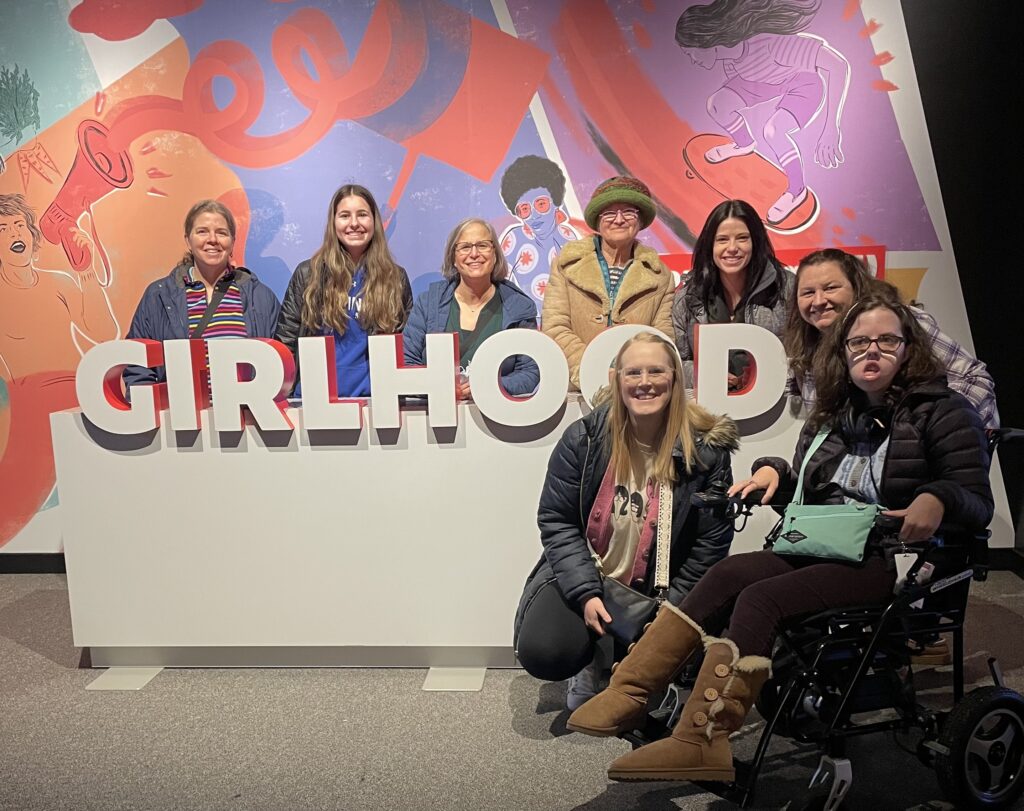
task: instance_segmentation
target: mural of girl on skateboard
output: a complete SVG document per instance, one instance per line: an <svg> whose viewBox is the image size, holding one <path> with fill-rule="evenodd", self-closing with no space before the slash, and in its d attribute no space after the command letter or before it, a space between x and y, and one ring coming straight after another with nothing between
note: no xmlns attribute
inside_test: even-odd
<svg viewBox="0 0 1024 811"><path fill-rule="evenodd" d="M707 112L731 139L703 151L703 160L713 165L751 154L757 148L785 172L786 190L761 214L769 225L780 225L813 196L804 179L804 158L793 134L802 131L823 112L824 125L814 150L814 162L825 168L837 168L843 161L840 124L850 76L849 64L845 57L820 38L802 32L819 9L821 0L715 0L708 4L689 7L678 17L675 40L694 64L709 71L721 62L726 81L707 100ZM752 107L764 104L773 109L756 139L746 117ZM687 161L694 163L687 150Z"/></svg>

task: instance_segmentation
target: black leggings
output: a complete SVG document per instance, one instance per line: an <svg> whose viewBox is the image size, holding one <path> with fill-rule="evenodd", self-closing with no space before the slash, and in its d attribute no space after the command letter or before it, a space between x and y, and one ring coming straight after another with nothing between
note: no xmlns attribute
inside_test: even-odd
<svg viewBox="0 0 1024 811"><path fill-rule="evenodd" d="M778 555L768 550L732 555L716 563L697 583L680 605L681 610L712 634L726 628L725 635L734 642L742 655L770 656L779 624L789 618L829 609L860 605L886 603L892 596L896 576L881 556L871 556L862 565L826 562L819 558Z"/></svg>
<svg viewBox="0 0 1024 811"><path fill-rule="evenodd" d="M520 607L516 630L516 655L524 669L534 677L552 681L559 681L575 675L594 659L596 635L586 627L580 608L570 604L563 595L549 567L543 564L527 584Z"/></svg>

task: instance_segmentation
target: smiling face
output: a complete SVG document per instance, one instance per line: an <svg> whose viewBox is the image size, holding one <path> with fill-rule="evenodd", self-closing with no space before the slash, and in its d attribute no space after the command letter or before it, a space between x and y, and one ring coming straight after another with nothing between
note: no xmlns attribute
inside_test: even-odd
<svg viewBox="0 0 1024 811"><path fill-rule="evenodd" d="M30 265L35 246L32 234L24 217L19 214L9 216L0 216L0 266L19 267L26 267Z"/></svg>
<svg viewBox="0 0 1024 811"><path fill-rule="evenodd" d="M905 359L906 347L902 342L894 350L885 339L891 335L901 339L905 338L899 317L893 311L883 307L860 313L845 336L844 349L851 382L868 395L868 400L873 404L880 403ZM849 349L849 342L858 338L872 339L867 347L854 350ZM881 348L879 342L887 347Z"/></svg>
<svg viewBox="0 0 1024 811"><path fill-rule="evenodd" d="M484 279L490 280L495 264L496 258L490 230L480 223L470 223L461 230L455 242L453 262L461 280L470 283Z"/></svg>
<svg viewBox="0 0 1024 811"><path fill-rule="evenodd" d="M197 270L205 275L222 272L228 265L234 243L228 223L221 214L210 211L197 215L189 233L185 238L187 248L191 252Z"/></svg>
<svg viewBox="0 0 1024 811"><path fill-rule="evenodd" d="M827 328L850 307L854 299L854 290L847 276L836 262L829 261L818 264L806 266L801 269L797 283L797 308L802 319L820 331Z"/></svg>
<svg viewBox="0 0 1024 811"><path fill-rule="evenodd" d="M342 198L336 206L334 220L335 232L343 248L347 251L354 261L358 262L369 246L374 234L374 220L371 207L363 197L356 195L351 195Z"/></svg>
<svg viewBox="0 0 1024 811"><path fill-rule="evenodd" d="M598 222L598 231L603 241L614 247L631 245L636 239L637 235L641 229L640 214L636 206L626 203L612 203L600 211Z"/></svg>
<svg viewBox="0 0 1024 811"><path fill-rule="evenodd" d="M739 218L726 218L719 226L716 232L712 253L714 264L723 275L744 274L750 262L752 252L752 239L748 226Z"/></svg>
<svg viewBox="0 0 1024 811"><path fill-rule="evenodd" d="M627 347L621 356L617 372L619 392L631 421L645 420L657 417L664 418L671 399L674 373L672 361L666 348L659 343L637 342Z"/></svg>

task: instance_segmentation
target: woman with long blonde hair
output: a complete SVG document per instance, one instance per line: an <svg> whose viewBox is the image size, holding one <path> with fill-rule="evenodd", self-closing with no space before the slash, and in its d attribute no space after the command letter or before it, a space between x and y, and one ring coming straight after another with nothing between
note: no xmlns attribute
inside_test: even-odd
<svg viewBox="0 0 1024 811"><path fill-rule="evenodd" d="M296 357L299 336L332 335L335 341L337 395L344 397L368 396L370 392L367 338L371 335L400 333L412 307L411 287L405 270L396 263L387 245L379 209L372 195L364 186L346 183L331 198L322 246L312 257L297 267L287 289L275 337L287 345ZM301 388L296 384L296 396L301 395Z"/></svg>
<svg viewBox="0 0 1024 811"><path fill-rule="evenodd" d="M602 666L595 658L595 644L614 619L604 601L605 577L649 595L655 594L656 537L659 521L667 521L669 584L665 598L677 604L712 565L727 554L734 533L730 520L690 509L691 495L716 485L727 488L732 480L730 455L738 446L738 431L731 419L711 414L687 398L679 355L670 342L652 333L641 332L623 344L609 373L609 386L592 412L569 426L551 456L537 514L544 554L528 580L516 619L516 651L523 668L540 679L559 680L571 677L566 705L573 710L597 692ZM661 499L671 493L671 511L658 511Z"/></svg>

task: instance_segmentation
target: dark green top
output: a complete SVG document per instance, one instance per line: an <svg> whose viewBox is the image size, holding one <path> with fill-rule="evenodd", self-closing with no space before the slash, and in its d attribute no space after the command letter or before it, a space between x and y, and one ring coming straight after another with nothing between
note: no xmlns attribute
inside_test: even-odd
<svg viewBox="0 0 1024 811"><path fill-rule="evenodd" d="M453 298L446 327L448 332L457 333L459 337L460 364L463 368L467 368L471 362L476 350L483 341L501 330L502 316L502 307L500 297L496 292L484 306L478 315L475 330L465 330L460 327L461 308L457 298Z"/></svg>

